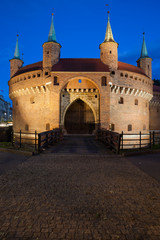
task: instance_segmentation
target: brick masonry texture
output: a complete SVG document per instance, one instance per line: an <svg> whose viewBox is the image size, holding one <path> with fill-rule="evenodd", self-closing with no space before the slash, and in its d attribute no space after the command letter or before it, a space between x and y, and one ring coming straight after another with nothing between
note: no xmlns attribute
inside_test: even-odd
<svg viewBox="0 0 160 240"><path fill-rule="evenodd" d="M93 240L136 240L145 239L156 240L160 239L160 183L155 180L140 170L125 158L114 158L99 156L92 157L90 156L58 156L51 154L43 154L30 158L14 169L7 172L0 177L0 239L7 240L23 239L38 240L52 239Z"/></svg>
<svg viewBox="0 0 160 240"><path fill-rule="evenodd" d="M65 124L65 117L68 109L74 102L79 99L85 102L93 113L94 119L95 129L99 127L110 129L110 125L114 125L114 131L128 133L135 133L140 132L147 133L151 130L159 129L159 125L157 109L150 104L153 94L152 67L152 59L148 57L138 59L137 63L138 67L126 63L118 62L118 44L113 41L105 41L100 44L100 59L60 59L61 44L50 41L43 44L43 61L29 65L23 68L21 60L15 59L10 60L11 77L9 84L10 97L13 102L13 127L15 132L20 131L33 132L36 130L39 132L50 130L45 126L50 126L50 129L62 127L66 133ZM77 84L80 78L85 88ZM124 103L119 105L119 99L123 97ZM128 125L132 125L132 130L128 131ZM75 122L78 121L74 115ZM156 104L160 105L160 100ZM137 100L137 105L134 104Z"/></svg>

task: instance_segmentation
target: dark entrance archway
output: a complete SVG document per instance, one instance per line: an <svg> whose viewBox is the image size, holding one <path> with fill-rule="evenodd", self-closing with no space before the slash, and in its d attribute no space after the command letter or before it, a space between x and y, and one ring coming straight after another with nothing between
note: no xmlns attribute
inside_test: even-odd
<svg viewBox="0 0 160 240"><path fill-rule="evenodd" d="M93 112L91 108L83 101L79 99L73 103L68 109L65 116L65 122L64 124L67 131L67 133L74 134L92 134L94 129L95 129L95 120Z"/></svg>

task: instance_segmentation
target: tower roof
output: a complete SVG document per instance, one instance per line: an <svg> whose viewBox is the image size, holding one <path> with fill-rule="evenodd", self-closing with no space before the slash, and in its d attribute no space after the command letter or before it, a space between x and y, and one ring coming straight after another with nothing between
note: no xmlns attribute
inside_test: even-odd
<svg viewBox="0 0 160 240"><path fill-rule="evenodd" d="M144 58L148 57L148 53L145 40L145 33L143 33L143 40L141 53L141 57L139 58Z"/></svg>
<svg viewBox="0 0 160 240"><path fill-rule="evenodd" d="M50 29L48 37L48 41L52 41L56 42L56 36L54 26L53 19L53 15L54 15L52 12L52 17Z"/></svg>
<svg viewBox="0 0 160 240"><path fill-rule="evenodd" d="M115 42L113 36L113 35L110 23L109 10L108 13L108 20L107 27L106 31L105 38L104 42Z"/></svg>
<svg viewBox="0 0 160 240"><path fill-rule="evenodd" d="M18 40L18 33L17 35L16 46L14 54L14 58L16 59L20 59L19 47Z"/></svg>

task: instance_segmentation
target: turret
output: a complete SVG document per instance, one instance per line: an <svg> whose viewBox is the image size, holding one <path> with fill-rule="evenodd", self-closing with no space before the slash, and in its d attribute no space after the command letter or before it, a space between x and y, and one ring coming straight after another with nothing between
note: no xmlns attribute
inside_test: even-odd
<svg viewBox="0 0 160 240"><path fill-rule="evenodd" d="M56 40L56 36L54 26L53 19L53 15L52 13L52 18L51 25L48 37L48 41L43 44L43 66L44 72L52 71L51 70L53 65L57 63L59 61L60 55L60 50L61 46Z"/></svg>
<svg viewBox="0 0 160 240"><path fill-rule="evenodd" d="M17 34L16 49L15 47L14 57L8 61L10 61L10 78L12 78L19 69L23 66L23 62L20 58L19 47L18 40L18 36Z"/></svg>
<svg viewBox="0 0 160 240"><path fill-rule="evenodd" d="M100 51L100 58L102 62L108 66L110 70L117 70L118 66L118 54L117 50L118 46L118 43L116 43L113 37L112 31L110 23L109 12L108 13L108 20L106 32L105 39L103 43L99 45Z"/></svg>
<svg viewBox="0 0 160 240"><path fill-rule="evenodd" d="M148 77L152 79L152 57L151 59L148 55L148 53L145 40L145 33L143 33L143 40L141 54L140 58L137 61L137 66L143 69L145 73Z"/></svg>

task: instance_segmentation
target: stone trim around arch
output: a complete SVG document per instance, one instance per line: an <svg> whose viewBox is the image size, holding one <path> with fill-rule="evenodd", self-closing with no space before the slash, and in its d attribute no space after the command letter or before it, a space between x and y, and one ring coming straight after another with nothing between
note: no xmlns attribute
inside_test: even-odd
<svg viewBox="0 0 160 240"><path fill-rule="evenodd" d="M80 79L84 79L91 82L91 83L95 85L96 89L98 89L99 93L101 93L101 85L99 85L92 79L86 76L87 77L83 76L76 76L74 77L73 77L69 79L68 78L66 82L65 82L60 90L60 92L63 90L68 83L75 80L79 78Z"/></svg>
<svg viewBox="0 0 160 240"><path fill-rule="evenodd" d="M86 100L84 97L78 97L80 96L76 97L75 97L72 102L69 103L66 107L62 115L61 124L63 126L64 126L65 116L67 111L72 104L79 99L86 103L91 109L93 112L93 113L95 120L95 124L99 123L99 120L97 114L95 110L91 104L92 103L90 103L87 101Z"/></svg>

